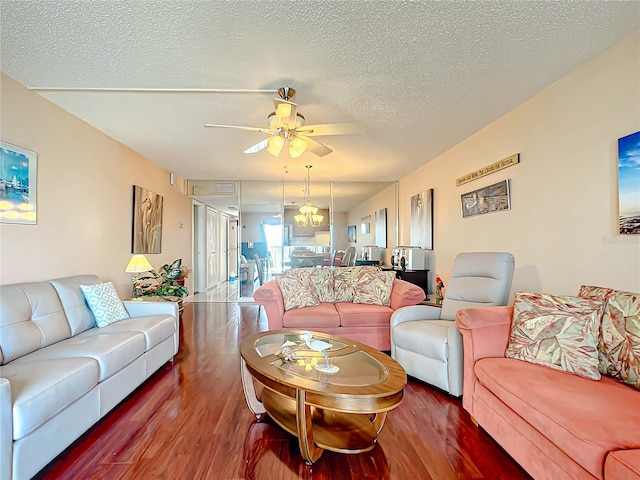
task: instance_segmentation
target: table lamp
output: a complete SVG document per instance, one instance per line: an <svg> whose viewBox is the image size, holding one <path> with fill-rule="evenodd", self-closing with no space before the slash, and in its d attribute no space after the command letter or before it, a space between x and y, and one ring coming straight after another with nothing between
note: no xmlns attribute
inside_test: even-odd
<svg viewBox="0 0 640 480"><path fill-rule="evenodd" d="M132 256L124 272L130 273L134 273L136 274L146 272L153 270L152 266L145 256L140 254L137 254ZM141 286L142 278L136 275L132 278L133 286L133 298L139 298L141 294Z"/></svg>

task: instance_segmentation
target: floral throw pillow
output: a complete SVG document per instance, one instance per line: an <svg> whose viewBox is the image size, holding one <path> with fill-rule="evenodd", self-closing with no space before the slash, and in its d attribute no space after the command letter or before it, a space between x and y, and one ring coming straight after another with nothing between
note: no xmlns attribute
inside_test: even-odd
<svg viewBox="0 0 640 480"><path fill-rule="evenodd" d="M588 298L596 298L605 302L614 294L614 290L609 288L589 285L581 285L578 295L579 297ZM604 353L606 349L606 347L603 342L602 329L602 317L601 319L598 337L599 370L601 374L607 374L607 361ZM603 315L604 317L604 310Z"/></svg>
<svg viewBox="0 0 640 480"><path fill-rule="evenodd" d="M614 292L614 290L606 287L602 287L586 285L582 285L577 296L585 298L594 297L603 300L608 299Z"/></svg>
<svg viewBox="0 0 640 480"><path fill-rule="evenodd" d="M306 270L304 269L294 269L286 274L277 278L277 283L282 293L284 302L284 307L285 311L298 308L302 308L316 306L321 304L310 282L307 274L296 270Z"/></svg>
<svg viewBox="0 0 640 480"><path fill-rule="evenodd" d="M640 294L628 292L615 291L608 299L602 320L601 333L601 367L604 372L640 390Z"/></svg>
<svg viewBox="0 0 640 480"><path fill-rule="evenodd" d="M364 270L360 272L357 282L354 289L354 293L353 302L362 304L381 305L390 306L390 297L396 275L393 271Z"/></svg>
<svg viewBox="0 0 640 480"><path fill-rule="evenodd" d="M334 270L334 284L335 302L353 302L354 294L361 272L366 271L378 271L377 267L367 266L360 266L356 267L339 267Z"/></svg>
<svg viewBox="0 0 640 480"><path fill-rule="evenodd" d="M510 339L506 352L507 357L535 363L595 380L600 380L600 373L598 369L598 335L600 319L604 308L604 302L598 299L533 293L516 293Z"/></svg>
<svg viewBox="0 0 640 480"><path fill-rule="evenodd" d="M640 390L640 294L636 293L618 291L608 288L582 285L579 292L580 297L596 297L607 301L601 323L598 347L599 353L599 369L601 373L609 375Z"/></svg>
<svg viewBox="0 0 640 480"><path fill-rule="evenodd" d="M334 278L332 269L328 268L306 268L297 270L308 270L308 280L314 290L315 293L321 303L330 303L334 302L335 295L334 292Z"/></svg>

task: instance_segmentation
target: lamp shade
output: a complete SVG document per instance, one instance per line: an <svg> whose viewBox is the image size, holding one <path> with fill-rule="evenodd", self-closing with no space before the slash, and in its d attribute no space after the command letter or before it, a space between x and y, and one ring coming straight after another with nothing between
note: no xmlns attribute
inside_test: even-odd
<svg viewBox="0 0 640 480"><path fill-rule="evenodd" d="M136 273L145 272L153 270L152 266L145 256L140 254L137 254L132 256L124 272L132 273Z"/></svg>

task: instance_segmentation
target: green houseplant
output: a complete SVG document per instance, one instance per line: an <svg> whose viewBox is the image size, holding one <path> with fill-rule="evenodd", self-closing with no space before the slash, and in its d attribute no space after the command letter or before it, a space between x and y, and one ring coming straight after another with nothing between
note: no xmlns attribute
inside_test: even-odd
<svg viewBox="0 0 640 480"><path fill-rule="evenodd" d="M190 268L182 266L182 259L176 259L173 263L163 265L158 272L152 269L149 273L151 276L140 279L141 283L141 296L171 296L180 297L188 295L189 291L184 285L184 280L190 272Z"/></svg>

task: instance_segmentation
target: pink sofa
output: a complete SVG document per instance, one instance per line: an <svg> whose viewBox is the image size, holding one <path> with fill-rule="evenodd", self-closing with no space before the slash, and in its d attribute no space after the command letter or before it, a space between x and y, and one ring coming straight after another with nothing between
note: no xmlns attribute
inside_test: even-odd
<svg viewBox="0 0 640 480"><path fill-rule="evenodd" d="M457 325L463 337L464 363L463 405L477 423L481 426L526 470L536 479L592 479L623 480L640 479L640 392L606 375L596 381L520 360L504 358L509 339L513 306L460 310L457 315Z"/></svg>
<svg viewBox="0 0 640 480"><path fill-rule="evenodd" d="M336 335L352 339L364 343L380 350L390 350L390 318L392 313L401 307L418 304L426 298L425 293L421 288L402 280L396 279L393 283L390 306L362 304L348 302L330 303L321 303L317 306L294 309L285 311L283 296L276 280L272 280L259 287L254 293L255 302L264 306L270 331L284 328L312 330Z"/></svg>

